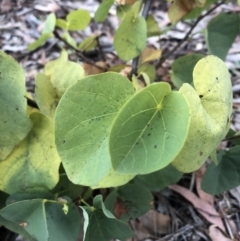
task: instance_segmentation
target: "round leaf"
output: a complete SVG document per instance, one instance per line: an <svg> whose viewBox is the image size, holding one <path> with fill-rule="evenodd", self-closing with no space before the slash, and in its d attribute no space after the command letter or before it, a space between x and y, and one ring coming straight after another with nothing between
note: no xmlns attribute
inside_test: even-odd
<svg viewBox="0 0 240 241"><path fill-rule="evenodd" d="M111 126L113 121L119 110L126 101L133 93L133 88L129 80L119 74L113 73L105 73L97 75L85 77L68 89L61 99L56 111L56 125L55 129L56 133L56 144L63 163L64 167L69 178L73 183L89 186L97 185L109 172L111 168L110 156L108 149L108 140Z"/></svg>
<svg viewBox="0 0 240 241"><path fill-rule="evenodd" d="M118 29L117 30L114 37L114 46L120 58L126 61L127 61L141 54L141 53L144 49L146 45L147 33L146 22L144 18L140 16L136 16L135 12L129 11L131 12L127 13Z"/></svg>
<svg viewBox="0 0 240 241"><path fill-rule="evenodd" d="M183 148L172 164L177 169L182 172L191 172L197 170L204 163L207 158L218 145L227 133L229 128L232 111L232 91L231 82L228 70L223 61L214 56L208 56L208 57L201 59L196 65L193 72L193 80L195 89L188 84L183 84L179 91L181 92L188 102L191 110L191 121L188 136L185 144Z"/></svg>
<svg viewBox="0 0 240 241"><path fill-rule="evenodd" d="M171 86L167 83L159 83L151 85L140 91L125 104L114 121L110 136L110 151L113 168L119 173L132 174L145 174L156 171L166 166L177 156L184 144L187 135L189 124L189 107L184 97L179 92L171 92Z"/></svg>
<svg viewBox="0 0 240 241"><path fill-rule="evenodd" d="M91 19L89 12L85 10L74 10L76 11L71 11L67 16L68 30L74 30L72 31L82 30L86 28L89 23Z"/></svg>
<svg viewBox="0 0 240 241"><path fill-rule="evenodd" d="M10 56L1 51L0 52L0 116L0 161L5 159L19 142L24 139L30 130L32 126L31 122L26 114L27 105L26 100L24 96L26 91L25 86L25 75L23 70L17 62Z"/></svg>

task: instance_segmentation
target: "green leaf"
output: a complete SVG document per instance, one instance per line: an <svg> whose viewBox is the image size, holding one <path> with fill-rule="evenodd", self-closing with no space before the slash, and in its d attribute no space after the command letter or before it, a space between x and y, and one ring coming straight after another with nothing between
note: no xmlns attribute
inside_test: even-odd
<svg viewBox="0 0 240 241"><path fill-rule="evenodd" d="M53 34L51 33L46 33L44 34L43 34L34 42L29 45L28 48L29 51L32 51L38 48L44 44L46 43L46 41L52 37L53 37Z"/></svg>
<svg viewBox="0 0 240 241"><path fill-rule="evenodd" d="M208 56L199 61L194 68L193 75L194 88L188 84L183 84L179 91L185 97L189 104L191 112L190 111L191 119L190 126L186 142L183 148L172 164L177 169L182 172L191 172L196 170L203 165L207 158L218 145L228 132L232 111L232 89L231 82L228 70L223 61L214 56Z"/></svg>
<svg viewBox="0 0 240 241"><path fill-rule="evenodd" d="M147 37L155 36L159 36L161 33L159 26L157 22L153 16L151 15L150 14L147 18L146 22L147 26Z"/></svg>
<svg viewBox="0 0 240 241"><path fill-rule="evenodd" d="M25 87L25 75L23 70L19 64L10 56L1 51L0 52L0 111L1 115L0 120L0 161L5 159L9 155L13 149L20 141L24 139L32 127L31 120L26 116L27 103L25 97L26 88Z"/></svg>
<svg viewBox="0 0 240 241"><path fill-rule="evenodd" d="M78 49L81 51L89 51L93 49L97 46L97 42L96 38L99 36L95 35L92 35L94 36L91 36L85 39L79 44Z"/></svg>
<svg viewBox="0 0 240 241"><path fill-rule="evenodd" d="M205 31L205 37L209 52L212 54L217 56L223 60L225 60L227 53L238 34L240 26L240 22L239 15L236 13L220 13L219 15L214 18L209 22L207 27Z"/></svg>
<svg viewBox="0 0 240 241"><path fill-rule="evenodd" d="M171 79L174 84L177 88L180 88L184 83L188 83L191 85L193 85L193 77L192 75L194 67L200 59L204 57L204 55L200 54L189 54L191 55L187 55L177 58L172 65Z"/></svg>
<svg viewBox="0 0 240 241"><path fill-rule="evenodd" d="M81 222L79 210L77 208L74 204L70 204L68 213L64 214L63 209L63 204L51 200L41 199L35 199L33 200L27 200L14 203L9 205L1 210L0 211L0 216L17 225L22 226L27 233L39 241L45 241L52 240L50 241L69 240L77 240L80 234L81 226Z"/></svg>
<svg viewBox="0 0 240 241"><path fill-rule="evenodd" d="M151 193L148 189L141 185L130 183L125 185L118 188L116 193L117 195L113 194L115 198L108 197L106 198L105 203L106 207L119 219L127 222L130 218L134 219L140 216L141 216L151 209L151 202L153 201L153 197ZM124 212L121 211L124 209Z"/></svg>
<svg viewBox="0 0 240 241"><path fill-rule="evenodd" d="M75 49L77 49L77 45L76 42L69 33L70 32L65 32L62 37L67 43Z"/></svg>
<svg viewBox="0 0 240 241"><path fill-rule="evenodd" d="M96 22L104 22L107 17L109 10L114 3L115 0L104 0L99 6L96 12L95 13L94 18Z"/></svg>
<svg viewBox="0 0 240 241"><path fill-rule="evenodd" d="M59 97L57 95L56 90L53 86L50 80L50 78L43 74L38 74L36 75L35 84L36 82L35 89L35 98L39 108L43 114L44 114L51 119L53 119L55 114L55 110L59 101Z"/></svg>
<svg viewBox="0 0 240 241"><path fill-rule="evenodd" d="M142 74L144 78L147 85L151 83L153 83L156 78L156 69L153 65L145 63L146 64L141 64L143 65L139 66L138 73L140 75ZM145 77L144 74L146 74L149 79L149 83L147 82Z"/></svg>
<svg viewBox="0 0 240 241"><path fill-rule="evenodd" d="M104 73L102 74L85 77L69 88L61 99L56 111L55 125L56 137L56 144L68 177L74 183L89 186L97 185L109 172L111 168L110 156L108 149L108 139L112 123L119 110L126 101L132 95L134 90L129 80L119 74L113 73Z"/></svg>
<svg viewBox="0 0 240 241"><path fill-rule="evenodd" d="M52 14L49 14L45 22L43 32L42 30L42 34L51 33L54 31L56 23L56 17L54 13L50 13Z"/></svg>
<svg viewBox="0 0 240 241"><path fill-rule="evenodd" d="M81 30L85 29L90 22L91 18L89 12L85 10L74 10L76 11L71 11L67 16L68 30L70 30L74 31Z"/></svg>
<svg viewBox="0 0 240 241"><path fill-rule="evenodd" d="M174 184L180 180L183 174L177 170L176 170L171 164L166 167L158 171L145 175L138 175L135 180L136 182L141 184L143 185L150 190L156 192L160 191L166 187L170 185Z"/></svg>
<svg viewBox="0 0 240 241"><path fill-rule="evenodd" d="M107 188L111 187L115 187L123 185L130 181L130 180L134 178L135 175L122 175L116 172L111 168L107 175L102 178L98 183L97 185L91 186L92 189Z"/></svg>
<svg viewBox="0 0 240 241"><path fill-rule="evenodd" d="M51 76L56 69L65 64L68 60L68 54L66 50L64 48L61 52L61 53L60 57L45 64L44 69L44 74L48 76Z"/></svg>
<svg viewBox="0 0 240 241"><path fill-rule="evenodd" d="M156 171L165 167L173 160L180 151L184 144L188 133L189 123L189 107L184 97L179 92L172 92L169 84L163 82L150 85L133 96L124 106L119 113L114 122L111 131L109 145L112 163L113 167L117 172L125 174L145 174Z"/></svg>
<svg viewBox="0 0 240 241"><path fill-rule="evenodd" d="M53 193L59 197L66 196L67 196L74 200L75 199L80 196L83 191L83 186L78 185L74 184L70 181L65 173L61 174L60 173L60 178L59 182L56 186L52 191L52 193Z"/></svg>
<svg viewBox="0 0 240 241"><path fill-rule="evenodd" d="M147 33L147 29L146 22L144 18L140 16L136 16L135 13L130 11L131 12L127 13L119 27L116 32L114 38L114 46L118 54L121 59L127 61L141 54L141 53L144 49L146 45Z"/></svg>
<svg viewBox="0 0 240 241"><path fill-rule="evenodd" d="M217 0L206 0L206 2L204 6L202 7L196 7L190 12L185 16L184 15L184 19L194 19L200 16L202 12L210 7L213 3L217 2Z"/></svg>
<svg viewBox="0 0 240 241"><path fill-rule="evenodd" d="M142 7L142 5L143 1L141 0L137 0L133 3L135 4L128 4L122 5L118 5L116 11L117 9L117 14L118 18L123 19L127 13L131 12L136 16L138 15Z"/></svg>
<svg viewBox="0 0 240 241"><path fill-rule="evenodd" d="M0 226L3 226L8 229L20 235L29 241L39 241L37 240L32 236L25 231L24 227L20 226L20 225L10 221L0 216Z"/></svg>
<svg viewBox="0 0 240 241"><path fill-rule="evenodd" d="M80 64L70 61L66 61L68 62L63 62L63 65L59 65L54 71L52 74L50 79L52 84L55 89L58 99L60 99L66 90L71 86L77 82L84 77L84 70Z"/></svg>
<svg viewBox="0 0 240 241"><path fill-rule="evenodd" d="M29 115L33 123L33 128L26 137L14 150L8 157L0 163L0 189L10 194L31 190L33 191L39 188L52 189L57 184L59 177L58 171L60 163L60 159L55 146L53 124L49 119L40 113L36 112Z"/></svg>
<svg viewBox="0 0 240 241"><path fill-rule="evenodd" d="M202 180L201 186L204 191L213 195L216 195L234 188L238 186L239 186L240 180L240 166L239 162L240 150L240 146L234 146L236 147L232 147L229 151L221 151L218 155L218 159L219 163L217 166L212 162L208 167Z"/></svg>
<svg viewBox="0 0 240 241"><path fill-rule="evenodd" d="M65 30L67 30L68 26L68 24L65 20L61 19L56 19L56 26Z"/></svg>
<svg viewBox="0 0 240 241"><path fill-rule="evenodd" d="M6 202L9 196L10 195L4 192L0 191L0 209L1 209L6 206ZM0 225L1 227L1 223Z"/></svg>
<svg viewBox="0 0 240 241"><path fill-rule="evenodd" d="M93 204L95 209L86 209L89 215L89 225L87 228L86 236L85 237L85 241L91 241L95 240L102 241L106 241L114 239L126 240L128 238L134 236L134 235L133 231L129 228L127 224L123 222L116 219L115 218L111 212L106 209L104 204L102 200L102 197L103 196L99 195L94 198Z"/></svg>

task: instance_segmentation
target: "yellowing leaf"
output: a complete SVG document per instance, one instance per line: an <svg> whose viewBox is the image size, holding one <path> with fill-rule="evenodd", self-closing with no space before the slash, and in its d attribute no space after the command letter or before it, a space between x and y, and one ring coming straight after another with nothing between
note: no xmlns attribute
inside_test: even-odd
<svg viewBox="0 0 240 241"><path fill-rule="evenodd" d="M161 55L161 50L150 48L148 47L147 46L141 55L141 64L157 59L159 59Z"/></svg>
<svg viewBox="0 0 240 241"><path fill-rule="evenodd" d="M68 60L68 55L67 51L63 49L59 58L56 59L48 62L44 67L44 74L48 75L46 76L51 76L56 69L60 67L60 65L64 65Z"/></svg>
<svg viewBox="0 0 240 241"><path fill-rule="evenodd" d="M232 90L230 77L227 69L224 63L218 58L214 56L208 56L208 57L201 59L196 65L193 72L193 81L195 89L188 84L183 84L179 91L185 97L189 104L191 112L191 121L188 136L184 147L172 163L174 167L183 172L191 172L197 170L204 163L207 158L218 145L227 133L229 128L232 110Z"/></svg>
<svg viewBox="0 0 240 241"><path fill-rule="evenodd" d="M134 4L136 2L140 0L116 0L117 3L121 5L126 5L124 4L130 5Z"/></svg>
<svg viewBox="0 0 240 241"><path fill-rule="evenodd" d="M122 175L116 172L111 168L108 174L101 180L99 182L97 185L91 187L92 189L103 188L115 187L120 186L125 184L135 177L135 175Z"/></svg>
<svg viewBox="0 0 240 241"><path fill-rule="evenodd" d="M168 15L170 20L173 24L177 23L180 19L192 10L195 6L195 4L193 0L173 0L172 2L171 0L171 5L168 11Z"/></svg>
<svg viewBox="0 0 240 241"><path fill-rule="evenodd" d="M43 188L52 189L57 184L59 177L58 171L60 163L60 159L55 146L54 129L52 121L40 113L36 112L31 114L30 117L33 123L33 127L27 136L11 153L6 159L0 162L0 189L10 194L18 192L25 191L30 189L33 190L40 187Z"/></svg>

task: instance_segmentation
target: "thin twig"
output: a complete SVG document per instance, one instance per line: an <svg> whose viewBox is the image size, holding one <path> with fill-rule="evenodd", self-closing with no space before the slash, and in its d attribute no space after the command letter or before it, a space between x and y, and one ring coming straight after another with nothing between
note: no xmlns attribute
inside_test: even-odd
<svg viewBox="0 0 240 241"><path fill-rule="evenodd" d="M194 29L198 24L201 20L211 13L217 8L221 5L225 3L225 0L218 3L212 8L208 10L205 14L200 16L194 23L186 34L184 38L171 50L167 52L164 56L162 56L156 66L156 68L159 68L175 51L187 40Z"/></svg>
<svg viewBox="0 0 240 241"><path fill-rule="evenodd" d="M103 61L106 62L106 59L104 53L103 53L101 45L99 39L101 36L102 35L98 36L97 35L96 39L99 52L100 55Z"/></svg>
<svg viewBox="0 0 240 241"><path fill-rule="evenodd" d="M143 16L146 20L147 19L150 8L153 1L154 0L145 0L145 1L142 13L142 18ZM132 69L130 78L132 78L132 75L134 75L138 72L137 71L139 60L140 57L138 55L137 57L133 59L132 65Z"/></svg>
<svg viewBox="0 0 240 241"><path fill-rule="evenodd" d="M98 68L99 69L104 70L102 71L107 71L107 69L100 66L96 64L95 63L95 62L87 58L86 59L86 55L85 57L84 54L78 49L69 44L66 40L61 37L59 33L55 30L53 31L55 32L53 32L56 38L63 42L69 47L72 49L74 49L79 57L85 62Z"/></svg>

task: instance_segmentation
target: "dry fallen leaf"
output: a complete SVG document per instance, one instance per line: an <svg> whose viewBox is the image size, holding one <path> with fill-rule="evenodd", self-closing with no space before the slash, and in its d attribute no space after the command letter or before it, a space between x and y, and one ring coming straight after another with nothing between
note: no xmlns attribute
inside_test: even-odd
<svg viewBox="0 0 240 241"><path fill-rule="evenodd" d="M148 229L151 234L155 236L157 235L155 234L167 234L169 229L170 225L171 218L167 215L165 215L154 210L149 210L147 213L140 217L139 218L140 221L146 229Z"/></svg>
<svg viewBox="0 0 240 241"><path fill-rule="evenodd" d="M231 239L225 237L222 233L217 227L216 225L211 225L209 228L209 235L212 241L231 241Z"/></svg>
<svg viewBox="0 0 240 241"><path fill-rule="evenodd" d="M197 197L194 193L187 189L178 185L171 185L173 186L168 187L181 195L189 201L203 217L211 223L216 225L218 227L223 231L225 232L225 230L223 222L219 215L219 213L215 210L213 206L212 206L207 202Z"/></svg>
<svg viewBox="0 0 240 241"><path fill-rule="evenodd" d="M157 59L159 59L161 55L161 50L152 48L146 47L141 55L141 64Z"/></svg>
<svg viewBox="0 0 240 241"><path fill-rule="evenodd" d="M87 63L83 63L82 66L85 72L86 77L87 76L90 75L99 74L105 72L105 71L93 65ZM105 69L107 69L108 65L107 67L107 63L99 61L99 62L94 63L96 64L96 65L101 67Z"/></svg>
<svg viewBox="0 0 240 241"><path fill-rule="evenodd" d="M130 221L131 225L131 226L136 235L133 240L131 237L128 241L133 241L144 240L151 237L150 233L149 232L144 226L142 223L136 220L132 220Z"/></svg>
<svg viewBox="0 0 240 241"><path fill-rule="evenodd" d="M54 12L58 10L59 8L59 7L56 3L52 2L53 3L47 3L46 5L42 4L41 5L39 4L34 6L34 9L44 12Z"/></svg>

